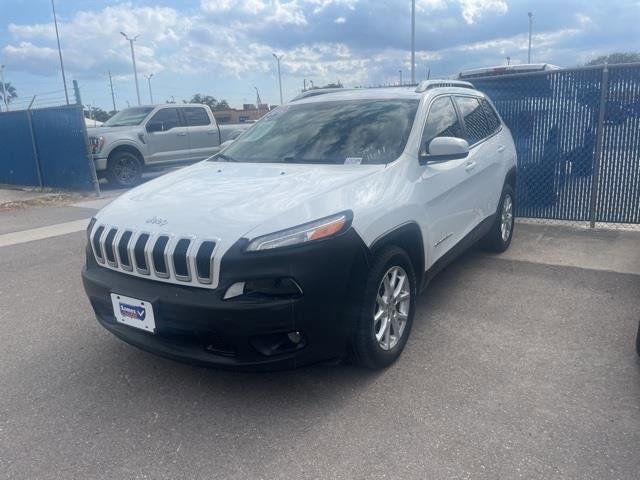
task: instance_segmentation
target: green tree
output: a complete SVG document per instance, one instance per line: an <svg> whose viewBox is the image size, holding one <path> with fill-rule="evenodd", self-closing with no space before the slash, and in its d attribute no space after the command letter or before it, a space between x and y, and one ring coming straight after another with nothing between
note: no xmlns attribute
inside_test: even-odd
<svg viewBox="0 0 640 480"><path fill-rule="evenodd" d="M615 52L608 55L604 55L593 59L586 63L586 66L590 66L601 65L605 63L612 64L633 63L640 62L640 52Z"/></svg>
<svg viewBox="0 0 640 480"><path fill-rule="evenodd" d="M84 116L89 119L94 119L100 122L104 122L110 118L114 114L112 113L110 114L99 107L95 107L89 106L90 107L85 107L84 112Z"/></svg>
<svg viewBox="0 0 640 480"><path fill-rule="evenodd" d="M215 97L208 95L196 94L187 102L185 101L184 103L194 103L205 104L209 106L213 110L220 110L229 109L229 105L226 100L222 100L218 101Z"/></svg>
<svg viewBox="0 0 640 480"><path fill-rule="evenodd" d="M0 99L3 103L4 101L3 92L6 92L7 99L7 103L11 103L12 99L14 99L18 97L15 87L14 87L9 83L5 83L4 85L4 89L0 89Z"/></svg>

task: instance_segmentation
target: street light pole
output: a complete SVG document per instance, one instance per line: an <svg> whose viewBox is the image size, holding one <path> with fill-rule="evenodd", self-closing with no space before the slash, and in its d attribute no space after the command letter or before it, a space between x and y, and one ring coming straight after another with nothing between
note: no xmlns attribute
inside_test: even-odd
<svg viewBox="0 0 640 480"><path fill-rule="evenodd" d="M110 87L112 99L113 107L113 111L115 112L117 111L116 107L115 96L113 88L112 76L110 70L109 73L109 77Z"/></svg>
<svg viewBox="0 0 640 480"><path fill-rule="evenodd" d="M411 13L411 83L415 85L415 0L412 0Z"/></svg>
<svg viewBox="0 0 640 480"><path fill-rule="evenodd" d="M277 63L277 67L279 83L280 102L281 106L283 103L282 82L280 65L280 61L282 57L282 55L278 56L274 53L272 53L273 57L276 59Z"/></svg>
<svg viewBox="0 0 640 480"><path fill-rule="evenodd" d="M54 0L51 0L54 22L58 50L62 76L63 82L64 91L66 100L66 104L69 105L69 99L67 89L66 79L63 61L62 55L59 35Z"/></svg>
<svg viewBox="0 0 640 480"><path fill-rule="evenodd" d="M135 82L136 90L137 95L138 105L141 105L140 95L138 81L137 71L136 64L134 47L134 43L140 35L137 35L132 38L128 37L124 32L120 32L125 38L127 40L130 42L130 46L133 66Z"/></svg>
<svg viewBox="0 0 640 480"><path fill-rule="evenodd" d="M529 28L528 49L528 63L531 64L531 57L532 37L532 20L533 14L532 12L528 12L529 22Z"/></svg>
<svg viewBox="0 0 640 480"><path fill-rule="evenodd" d="M403 85L403 73L401 69L397 71L399 72L400 87L401 86Z"/></svg>
<svg viewBox="0 0 640 480"><path fill-rule="evenodd" d="M149 92L150 102L153 106L154 103L152 94L151 83L151 78L155 75L152 73L146 77L148 81L148 88Z"/></svg>
<svg viewBox="0 0 640 480"><path fill-rule="evenodd" d="M0 85L2 85L2 90L3 102L5 106L5 111L9 112L5 86L4 75L4 71L5 65L0 65Z"/></svg>

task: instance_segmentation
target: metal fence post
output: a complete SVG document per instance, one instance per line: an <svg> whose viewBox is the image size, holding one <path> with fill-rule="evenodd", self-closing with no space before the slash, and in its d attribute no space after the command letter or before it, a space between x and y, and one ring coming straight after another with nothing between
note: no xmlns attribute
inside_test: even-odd
<svg viewBox="0 0 640 480"><path fill-rule="evenodd" d="M601 92L599 106L599 112L596 133L595 151L594 152L592 168L592 179L590 205L590 227L594 229L597 218L597 205L601 160L603 148L604 124L608 94L608 64L605 62L602 73L601 88Z"/></svg>
<svg viewBox="0 0 640 480"><path fill-rule="evenodd" d="M43 183L41 166L35 136L32 118L31 103L26 111L29 126L31 142L32 142L32 149L34 157L35 163L38 182L40 189L42 190L44 186Z"/></svg>
<svg viewBox="0 0 640 480"><path fill-rule="evenodd" d="M81 99L80 92L77 81L73 79L73 86L76 103L76 108L79 113L81 122L81 127L83 131L86 148L87 159L92 182L94 187L94 192L98 198L101 194L95 166L89 145L89 140L84 115L84 108Z"/></svg>

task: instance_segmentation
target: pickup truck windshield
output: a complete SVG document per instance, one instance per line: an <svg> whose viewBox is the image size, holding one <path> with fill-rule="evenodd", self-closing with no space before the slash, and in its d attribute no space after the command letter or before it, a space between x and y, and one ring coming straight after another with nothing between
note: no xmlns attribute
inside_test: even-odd
<svg viewBox="0 0 640 480"><path fill-rule="evenodd" d="M285 105L269 113L219 155L210 159L243 162L349 164L381 164L393 161L402 153L408 138L418 105L418 100L396 99L379 100L359 100L305 103Z"/></svg>
<svg viewBox="0 0 640 480"><path fill-rule="evenodd" d="M104 126L110 127L123 126L136 126L140 124L153 109L153 107L133 107L135 108L130 108L120 111L104 123Z"/></svg>

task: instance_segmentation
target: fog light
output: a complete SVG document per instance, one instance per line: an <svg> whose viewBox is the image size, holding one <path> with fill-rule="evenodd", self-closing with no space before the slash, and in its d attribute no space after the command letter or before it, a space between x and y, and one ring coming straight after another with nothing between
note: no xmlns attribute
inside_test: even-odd
<svg viewBox="0 0 640 480"><path fill-rule="evenodd" d="M302 335L299 331L296 331L288 333L288 338L292 343L296 345L300 343L302 339Z"/></svg>
<svg viewBox="0 0 640 480"><path fill-rule="evenodd" d="M251 345L262 355L269 356L293 352L301 349L305 347L306 343L304 336L301 332L297 331L286 333L278 333L262 335L250 338Z"/></svg>
<svg viewBox="0 0 640 480"><path fill-rule="evenodd" d="M228 299L243 295L244 291L245 283L243 282L236 282L228 288L223 298L224 300Z"/></svg>

